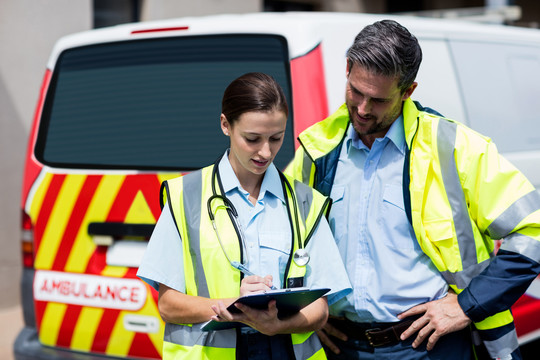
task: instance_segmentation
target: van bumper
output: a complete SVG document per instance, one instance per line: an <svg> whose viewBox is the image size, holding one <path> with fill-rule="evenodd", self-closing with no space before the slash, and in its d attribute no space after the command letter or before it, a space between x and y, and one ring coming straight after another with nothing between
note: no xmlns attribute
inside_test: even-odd
<svg viewBox="0 0 540 360"><path fill-rule="evenodd" d="M112 357L103 355L91 354L44 346L40 343L36 329L31 327L24 327L18 335L13 346L15 360L96 360L102 360L106 359L111 360L126 360L127 358Z"/></svg>

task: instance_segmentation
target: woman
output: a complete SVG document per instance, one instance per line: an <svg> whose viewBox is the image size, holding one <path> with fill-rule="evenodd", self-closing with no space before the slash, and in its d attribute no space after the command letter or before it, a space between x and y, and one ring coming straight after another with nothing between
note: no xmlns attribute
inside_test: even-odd
<svg viewBox="0 0 540 360"><path fill-rule="evenodd" d="M230 139L230 149L213 165L179 178L165 182L163 186L167 201L150 241L138 273L141 278L159 291L158 309L166 324L163 353L164 359L325 359L324 352L314 331L323 326L328 316L328 301L333 302L349 292L350 284L325 217L329 201L313 189L284 177L272 163L282 144L285 133L288 109L282 89L272 77L261 73L248 73L233 81L226 89L222 100L221 129ZM298 286L331 288L330 295L315 301L290 317L279 319L274 301L269 303L268 309L260 310L239 305L240 314L232 314L225 309L239 296L270 289ZM211 320L240 322L250 326L210 332L201 331L202 323ZM293 260L294 254L300 255L308 251L309 263ZM246 276L240 271L240 267L265 276Z"/></svg>

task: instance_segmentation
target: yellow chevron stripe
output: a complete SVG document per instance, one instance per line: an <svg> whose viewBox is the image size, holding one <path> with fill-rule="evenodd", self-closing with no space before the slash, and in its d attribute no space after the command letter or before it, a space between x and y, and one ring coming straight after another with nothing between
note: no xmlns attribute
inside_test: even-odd
<svg viewBox="0 0 540 360"><path fill-rule="evenodd" d="M37 190L32 198L26 201L31 201L30 209L29 214L34 223L36 222L38 215L39 211L41 210L43 201L47 191L50 185L53 175L48 172L43 178L41 184L35 186L38 186Z"/></svg>
<svg viewBox="0 0 540 360"><path fill-rule="evenodd" d="M127 274L128 268L123 266L111 266L107 265L105 267L101 273L101 275L105 276L116 277L123 277Z"/></svg>
<svg viewBox="0 0 540 360"><path fill-rule="evenodd" d="M48 303L45 310L40 327L39 334L40 340L43 345L54 346L56 345L60 328L67 308L67 304L53 303Z"/></svg>
<svg viewBox="0 0 540 360"><path fill-rule="evenodd" d="M106 353L110 355L122 356L126 356L128 353L134 338L135 334L134 332L126 330L124 326L124 317L128 312L122 311L119 315L112 332L107 346Z"/></svg>
<svg viewBox="0 0 540 360"><path fill-rule="evenodd" d="M86 352L90 351L99 325L105 310L101 308L83 307L74 330L70 346L72 349Z"/></svg>
<svg viewBox="0 0 540 360"><path fill-rule="evenodd" d="M156 220L144 196L140 190L139 190L135 196L131 205L127 213L126 212L125 223L154 224Z"/></svg>
<svg viewBox="0 0 540 360"><path fill-rule="evenodd" d="M124 175L104 175L98 186L86 213L69 257L66 264L66 271L81 273L85 271L89 261L95 250L96 246L87 232L89 222L101 222L106 220L106 217L110 210L125 179Z"/></svg>
<svg viewBox="0 0 540 360"><path fill-rule="evenodd" d="M67 175L51 213L48 223L46 227L38 250L36 255L35 264L36 269L51 269L63 235L71 214L72 210L85 180L86 176L82 175Z"/></svg>

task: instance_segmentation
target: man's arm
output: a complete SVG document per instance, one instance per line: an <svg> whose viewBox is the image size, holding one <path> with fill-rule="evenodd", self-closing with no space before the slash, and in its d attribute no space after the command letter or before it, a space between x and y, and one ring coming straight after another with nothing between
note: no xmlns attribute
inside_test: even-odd
<svg viewBox="0 0 540 360"><path fill-rule="evenodd" d="M463 180L463 188L467 198L468 208L471 218L485 236L487 242L491 239L504 239L498 252L486 269L472 279L465 289L458 296L459 303L464 311L473 321L478 322L499 312L509 309L525 291L540 271L540 194L522 173L497 152L497 148L489 139L482 141L469 134L471 152L459 154L466 165L459 175Z"/></svg>
<svg viewBox="0 0 540 360"><path fill-rule="evenodd" d="M458 295L458 300L459 304L467 316L476 323L496 313L509 309L524 293L532 282L540 272L540 263L523 255L502 249L500 249L492 263L480 274L474 278L466 289Z"/></svg>
<svg viewBox="0 0 540 360"><path fill-rule="evenodd" d="M476 275L459 295L449 294L447 298L416 306L398 317L402 318L415 314L424 314L401 337L406 338L417 332L416 346L429 336L428 348L432 348L435 342L444 334L464 328L467 324L467 319L477 322L502 311L509 309L524 292L540 271L540 196L523 174L501 156L492 141L470 132L465 132L466 146L456 148L455 155L459 174L468 205L468 214L480 232L486 234L486 240L504 238L502 247L490 263L480 274ZM455 317L456 326L448 326L448 321ZM488 257L478 261L490 261Z"/></svg>

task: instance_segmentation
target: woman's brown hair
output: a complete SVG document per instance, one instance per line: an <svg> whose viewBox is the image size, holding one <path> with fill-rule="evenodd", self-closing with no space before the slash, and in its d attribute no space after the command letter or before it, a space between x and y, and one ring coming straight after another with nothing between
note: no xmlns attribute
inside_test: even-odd
<svg viewBox="0 0 540 360"><path fill-rule="evenodd" d="M274 78L266 74L257 72L251 72L243 75L232 81L226 89L223 96L222 103L222 112L225 116L231 125L243 114L247 112L264 112L281 111L288 117L288 105L283 91L281 87Z"/></svg>

